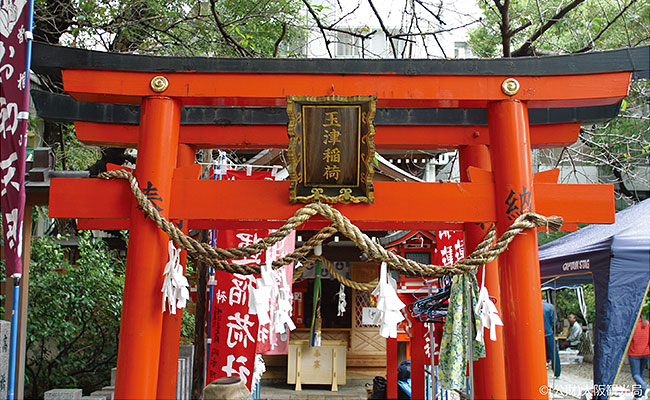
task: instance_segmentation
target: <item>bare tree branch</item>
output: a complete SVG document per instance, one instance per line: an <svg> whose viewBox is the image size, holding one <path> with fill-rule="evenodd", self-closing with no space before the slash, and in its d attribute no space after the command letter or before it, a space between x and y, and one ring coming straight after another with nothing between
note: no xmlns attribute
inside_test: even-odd
<svg viewBox="0 0 650 400"><path fill-rule="evenodd" d="M500 10L498 7L500 6L497 6L497 10L494 9L493 3L492 3L488 0L483 0L483 2L489 11L495 15L496 17L500 17Z"/></svg>
<svg viewBox="0 0 650 400"><path fill-rule="evenodd" d="M238 52L241 56L246 57L254 57L255 54L241 45L236 39L231 36L225 28L224 24L221 20L216 10L216 0L210 0L210 7L213 17L218 28L221 34L224 38L226 42Z"/></svg>
<svg viewBox="0 0 650 400"><path fill-rule="evenodd" d="M586 0L575 0L563 8L559 11L543 25L535 31L523 45L518 49L512 53L512 57L526 56L531 55L532 44L549 29L556 23L559 21L569 12L585 1Z"/></svg>
<svg viewBox="0 0 650 400"><path fill-rule="evenodd" d="M529 27L532 23L529 21L528 21L517 28L513 30L511 28L510 33L509 31L511 37L523 30Z"/></svg>
<svg viewBox="0 0 650 400"><path fill-rule="evenodd" d="M406 37L420 36L429 35L434 35L447 32L453 31L459 29L461 29L474 24L481 21L481 19L477 19L465 24L450 28L433 31L413 33L409 33L399 34L392 35L392 37L398 39Z"/></svg>
<svg viewBox="0 0 650 400"><path fill-rule="evenodd" d="M592 50L596 42L616 21L618 19L626 12L628 8L632 6L637 0L631 0L615 17L615 18L610 21L596 36L597 37L592 38L589 44L581 49L574 52L575 53L579 53L586 52Z"/></svg>
<svg viewBox="0 0 650 400"><path fill-rule="evenodd" d="M307 0L302 0L316 24L321 33L322 34L329 57L332 58L333 56L329 47L332 42L327 36L326 31L342 33L348 35L359 38L363 41L376 33L376 30L366 34L363 34L352 31L335 28L334 26L342 20L353 12L358 9L358 5L352 12L346 14L346 15L333 24L326 26L324 25L312 7Z"/></svg>
<svg viewBox="0 0 650 400"><path fill-rule="evenodd" d="M647 36L646 36L637 41L632 47L636 47L642 44L642 43L646 43L649 39L650 41L650 35L649 35Z"/></svg>
<svg viewBox="0 0 650 400"><path fill-rule="evenodd" d="M539 0L536 0L536 4L539 18L539 23L542 24L544 23L543 17L540 5Z"/></svg>
<svg viewBox="0 0 650 400"><path fill-rule="evenodd" d="M411 33L415 24L415 13L410 13L410 15L408 11L409 6L409 2L404 2L404 9L402 14L405 16L409 16L408 20L408 27L407 32ZM401 54L401 58L405 58L407 46L409 50L409 59L412 55L412 51L413 45L404 45ZM415 41L410 39L401 39L410 44L415 43ZM414 2L410 2L412 7ZM396 38L399 39L401 38Z"/></svg>
<svg viewBox="0 0 650 400"><path fill-rule="evenodd" d="M372 1L373 0L367 0L373 11L379 23L389 42L391 47L394 58L398 58L398 54L395 46L393 40L393 35L388 31L383 22L383 21L375 7Z"/></svg>
<svg viewBox="0 0 650 400"><path fill-rule="evenodd" d="M424 50L427 57L429 56L429 52L428 47L426 41L423 36L419 37L421 38ZM419 22L419 18L416 18L415 20L415 24L418 31L422 32L422 30L420 27ZM415 9L413 4L413 11L415 14Z"/></svg>
<svg viewBox="0 0 650 400"><path fill-rule="evenodd" d="M331 24L330 23L330 27L334 27L335 26L346 18L350 15L351 15L359 9L360 5L360 3L357 3L356 7L347 13L343 15L335 22ZM340 3L339 6L340 8Z"/></svg>
<svg viewBox="0 0 650 400"><path fill-rule="evenodd" d="M307 0L302 0L303 2L306 6L309 12L316 23L323 37L325 44L326 49L330 58L334 58L329 48L330 41L327 36L325 32L326 28L325 27L321 22L320 19L315 12Z"/></svg>
<svg viewBox="0 0 650 400"><path fill-rule="evenodd" d="M437 20L438 20L441 25L446 25L446 23L436 14L432 11L426 6L425 6L421 0L415 0L415 2L423 8L429 13Z"/></svg>
<svg viewBox="0 0 650 400"><path fill-rule="evenodd" d="M435 41L441 51L443 55L443 57L448 58L447 54L446 53L437 36L438 35L433 35Z"/></svg>
<svg viewBox="0 0 650 400"><path fill-rule="evenodd" d="M276 41L274 45L273 57L277 57L279 46L284 38L286 34L287 30L287 25L286 23L282 23L282 30L281 34L277 40Z"/></svg>
<svg viewBox="0 0 650 400"><path fill-rule="evenodd" d="M362 39L368 39L378 31L374 30L366 34L362 34L352 31L335 28L332 26L324 26L323 29L329 31L342 33L355 37Z"/></svg>

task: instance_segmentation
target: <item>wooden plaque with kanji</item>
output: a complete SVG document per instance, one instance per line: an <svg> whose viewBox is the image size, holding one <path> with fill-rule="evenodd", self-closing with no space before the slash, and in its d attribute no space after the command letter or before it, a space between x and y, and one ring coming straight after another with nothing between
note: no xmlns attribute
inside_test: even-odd
<svg viewBox="0 0 650 400"><path fill-rule="evenodd" d="M373 122L376 109L376 96L356 96L352 97L332 96L319 97L297 96L288 96L287 101L287 109L289 117L288 133L290 138L289 149L290 175L291 180L290 193L290 203L302 202L306 203L318 201L330 203L373 203L372 177L374 172L373 165L375 147L373 139L375 132Z"/></svg>

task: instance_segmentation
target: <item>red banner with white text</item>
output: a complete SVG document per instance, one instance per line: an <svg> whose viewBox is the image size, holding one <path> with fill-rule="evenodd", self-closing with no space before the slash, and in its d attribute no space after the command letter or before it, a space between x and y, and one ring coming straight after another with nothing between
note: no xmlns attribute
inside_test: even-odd
<svg viewBox="0 0 650 400"><path fill-rule="evenodd" d="M248 300L249 292L249 286L254 285L254 277L250 275L246 276L217 270L215 274L216 285L214 286L210 336L211 340L207 371L207 383L222 377L239 376L249 389L251 389L252 374L254 369L256 350L256 341L258 326L257 316L249 314Z"/></svg>
<svg viewBox="0 0 650 400"><path fill-rule="evenodd" d="M436 264L446 266L451 265L465 257L464 240L464 235L463 231L446 231L442 230L437 232L436 251L437 257Z"/></svg>
<svg viewBox="0 0 650 400"><path fill-rule="evenodd" d="M249 312L250 289L256 289L256 276L246 276L217 271L213 295L210 336L212 340L208 364L208 383L220 377L238 375L250 388L251 378L254 367L255 354L288 354L289 331L283 334L277 333L273 321L259 326L258 316ZM222 230L217 232L217 247L222 248L234 248L245 247L258 242L272 232L271 230ZM237 265L264 264L268 257L273 261L295 251L295 231L284 239L259 254L228 261ZM224 179L250 179L255 180L272 179L272 172L240 171L226 170ZM279 289L286 288L290 293L293 275L293 263L273 272L273 276ZM269 316L273 319L273 311L277 305L277 297L271 296L267 301L271 310Z"/></svg>

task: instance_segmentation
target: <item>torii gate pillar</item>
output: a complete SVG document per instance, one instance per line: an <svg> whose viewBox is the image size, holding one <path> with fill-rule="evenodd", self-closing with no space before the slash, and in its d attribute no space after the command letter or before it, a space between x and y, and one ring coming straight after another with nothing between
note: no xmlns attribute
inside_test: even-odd
<svg viewBox="0 0 650 400"><path fill-rule="evenodd" d="M496 341L490 341L488 331L485 338L486 356L474 362L473 396L477 399L507 399L505 379L504 352L503 331L501 327L496 327ZM462 182L477 182L479 177L469 176L468 167L475 167L487 171L491 171L490 151L486 145L470 145L459 148L460 177ZM501 299L499 281L499 264L498 259L485 265L482 271L478 271L477 278L481 283L482 274L485 274L485 285L491 295L497 299L496 305L499 315L503 315L501 308ZM474 250L478 244L482 241L489 229L489 224L464 223L466 254Z"/></svg>
<svg viewBox="0 0 650 400"><path fill-rule="evenodd" d="M157 390L156 399L173 399L176 397L179 348L180 343L183 309L177 309L176 314L171 314L167 312L163 313L162 331ZM196 150L194 146L183 144L178 145L177 165L179 168L194 165L195 161ZM180 262L183 266L183 275L187 264L187 252L183 249L180 254ZM180 228L184 234L189 234L189 224L182 220Z"/></svg>
<svg viewBox="0 0 650 400"><path fill-rule="evenodd" d="M161 271L168 258L168 236L143 215L143 211L136 208L137 203L134 198L130 218L130 231L118 353L115 398L153 399L157 397L157 389L163 316L161 298L162 276ZM160 214L169 218L170 200L174 167L177 163L181 106L178 100L161 96L150 96L142 100L138 153L135 175L140 183L156 190L155 195Z"/></svg>
<svg viewBox="0 0 650 400"><path fill-rule="evenodd" d="M547 382L547 378L541 296L537 235L537 230L530 230L518 236L499 258L499 271L501 308L504 325L504 343L506 352L515 356L505 358L507 397L513 399L546 397L538 392ZM497 231L499 235L505 231L515 217L522 213L535 210L529 129L528 112L525 104L517 100L506 100L488 103L488 116L492 162L494 172Z"/></svg>

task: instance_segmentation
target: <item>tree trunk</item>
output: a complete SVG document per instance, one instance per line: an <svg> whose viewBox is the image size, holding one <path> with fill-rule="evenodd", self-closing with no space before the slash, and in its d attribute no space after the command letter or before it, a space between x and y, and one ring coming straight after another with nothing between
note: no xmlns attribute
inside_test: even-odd
<svg viewBox="0 0 650 400"><path fill-rule="evenodd" d="M501 33L502 39L503 57L511 57L510 41L511 37L509 15L509 0L504 0L503 6L500 8L501 18Z"/></svg>

